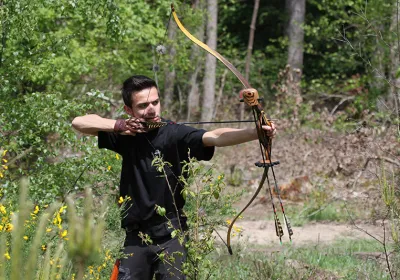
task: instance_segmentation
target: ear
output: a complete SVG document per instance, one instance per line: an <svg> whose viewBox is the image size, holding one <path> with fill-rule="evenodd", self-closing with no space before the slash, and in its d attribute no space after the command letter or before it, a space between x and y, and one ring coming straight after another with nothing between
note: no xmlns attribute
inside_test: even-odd
<svg viewBox="0 0 400 280"><path fill-rule="evenodd" d="M133 116L133 113L131 108L126 105L124 105L124 110L129 116Z"/></svg>

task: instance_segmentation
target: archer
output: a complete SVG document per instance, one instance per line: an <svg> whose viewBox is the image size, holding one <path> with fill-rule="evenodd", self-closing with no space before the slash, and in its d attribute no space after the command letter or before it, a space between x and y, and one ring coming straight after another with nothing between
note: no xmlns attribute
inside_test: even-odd
<svg viewBox="0 0 400 280"><path fill-rule="evenodd" d="M174 227L180 225L183 230L187 229L186 220L182 210L185 202L181 194L182 187L179 182L178 177L183 174L181 161L189 161L188 151L190 150L190 157L208 161L213 157L215 147L221 147L234 145L258 139L257 128L236 129L232 128L221 128L210 131L172 123L162 127L150 129L145 123L158 123L164 121L160 116L161 108L158 89L155 82L148 77L136 75L129 78L123 83L122 96L124 103L124 110L131 118L114 120L103 118L94 114L77 117L72 121L72 127L82 133L98 137L98 147L108 149L120 154L123 158L120 182L120 197L130 197L127 214L122 218L121 225L126 231L123 253L129 257L120 260L118 279L152 280L155 273L157 279L184 279L181 268L186 256L184 244L180 244L177 238L171 238L172 229L167 224L169 219ZM160 155L163 160L173 164L165 170L169 178L161 177L152 163L155 154ZM175 254L174 262L165 263L157 257L162 252L172 255L175 251L182 254ZM272 122L270 126L263 124L262 128L269 137L274 137L276 130ZM142 239L138 236L139 232L148 234L154 243L150 245L143 244ZM155 209L156 204L166 209L166 218L158 215ZM168 184L172 187L172 194Z"/></svg>

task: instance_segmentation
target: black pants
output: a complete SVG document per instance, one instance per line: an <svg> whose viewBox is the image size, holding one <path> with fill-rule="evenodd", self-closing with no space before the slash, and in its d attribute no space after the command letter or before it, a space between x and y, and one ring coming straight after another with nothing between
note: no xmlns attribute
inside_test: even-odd
<svg viewBox="0 0 400 280"><path fill-rule="evenodd" d="M124 246L124 253L127 257L121 259L119 269L118 280L152 280L154 275L157 280L182 280L186 279L182 272L182 264L186 259L187 253L185 249L184 244L180 244L178 238L172 238L169 231L166 236L160 237L152 238L153 243L148 245L144 243L139 236L138 238L139 230L135 230L127 233Z"/></svg>

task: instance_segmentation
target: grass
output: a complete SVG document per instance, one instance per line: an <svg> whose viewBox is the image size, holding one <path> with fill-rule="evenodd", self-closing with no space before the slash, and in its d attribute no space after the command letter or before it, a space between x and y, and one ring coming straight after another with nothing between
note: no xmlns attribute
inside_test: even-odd
<svg viewBox="0 0 400 280"><path fill-rule="evenodd" d="M213 256L218 267L209 279L340 279L389 279L382 260L377 260L373 258L361 258L359 253L363 253L363 257L369 252L381 252L382 250L378 243L368 240L340 240L330 245L307 246L303 247L282 247L281 252L273 251L267 247L255 249L247 251L238 249L236 254L232 256L224 254L219 256L215 255Z"/></svg>

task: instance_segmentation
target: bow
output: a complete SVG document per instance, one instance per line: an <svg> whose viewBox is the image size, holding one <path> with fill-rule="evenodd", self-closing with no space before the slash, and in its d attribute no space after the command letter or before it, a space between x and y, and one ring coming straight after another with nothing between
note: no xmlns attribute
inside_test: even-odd
<svg viewBox="0 0 400 280"><path fill-rule="evenodd" d="M267 136L266 132L261 127L265 125L271 126L271 122L267 117L263 108L259 102L260 100L257 90L251 88L250 84L236 68L225 58L216 51L193 36L183 25L180 21L175 11L173 4L171 4L171 8L173 17L180 30L192 41L222 62L241 82L245 89L240 92L240 96L241 100L251 107L258 136L262 160L255 165L264 169L263 174L258 187L251 199L246 205L232 221L228 229L227 236L227 245L229 253L232 255L232 250L230 244L231 231L235 222L245 210L249 207L263 187L265 181L267 180L273 210L276 233L282 243L283 230L277 214L274 199L268 176L268 173L271 168L274 181L274 188L279 200L290 241L293 233L290 223L285 213L282 202L273 167L279 163L279 161L271 161L271 152L272 142L271 138Z"/></svg>

